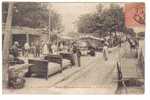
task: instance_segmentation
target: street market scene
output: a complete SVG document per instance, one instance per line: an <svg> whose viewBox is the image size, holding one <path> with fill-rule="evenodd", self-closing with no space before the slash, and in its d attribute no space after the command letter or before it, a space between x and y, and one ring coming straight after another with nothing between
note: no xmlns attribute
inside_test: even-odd
<svg viewBox="0 0 150 100"><path fill-rule="evenodd" d="M145 80L145 67L144 62L145 52L145 3L98 3L74 3L30 2L2 2L2 56L3 60L2 75L3 81L2 79L3 94L144 94Z"/></svg>

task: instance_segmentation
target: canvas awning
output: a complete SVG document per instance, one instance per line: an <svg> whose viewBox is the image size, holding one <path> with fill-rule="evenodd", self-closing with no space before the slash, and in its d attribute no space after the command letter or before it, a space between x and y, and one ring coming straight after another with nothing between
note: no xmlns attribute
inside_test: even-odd
<svg viewBox="0 0 150 100"><path fill-rule="evenodd" d="M80 36L79 40L80 39L85 38L90 38L96 40L103 41L105 39L101 38L98 38L94 36L90 35L83 35L85 36Z"/></svg>
<svg viewBox="0 0 150 100"><path fill-rule="evenodd" d="M62 36L58 35L59 38L65 40L73 40L73 38L68 36L60 35Z"/></svg>

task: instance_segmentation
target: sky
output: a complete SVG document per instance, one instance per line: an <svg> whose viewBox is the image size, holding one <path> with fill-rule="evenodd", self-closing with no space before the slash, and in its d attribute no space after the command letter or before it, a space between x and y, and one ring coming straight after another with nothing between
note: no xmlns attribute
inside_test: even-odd
<svg viewBox="0 0 150 100"><path fill-rule="evenodd" d="M83 14L94 12L96 11L96 7L97 3L53 3L52 6L52 8L58 12L62 17L62 24L63 24L65 29L64 32L64 33L73 32L71 31L76 31L76 27L75 23L78 19L79 16Z"/></svg>
<svg viewBox="0 0 150 100"><path fill-rule="evenodd" d="M52 9L56 10L62 17L62 23L64 26L64 33L73 32L71 31L76 32L77 30L75 23L82 14L91 13L95 12L96 10L96 5L97 7L98 3L52 3ZM105 4L104 7L108 7L109 5L110 4Z"/></svg>

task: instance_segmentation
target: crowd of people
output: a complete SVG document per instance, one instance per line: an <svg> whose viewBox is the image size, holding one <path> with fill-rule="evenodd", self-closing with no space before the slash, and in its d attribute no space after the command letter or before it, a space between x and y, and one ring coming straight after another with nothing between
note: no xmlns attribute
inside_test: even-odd
<svg viewBox="0 0 150 100"><path fill-rule="evenodd" d="M19 42L15 41L11 48L10 49L10 54L11 54L15 57L21 56L28 57L32 56L34 57L38 57L50 54L58 54L64 52L70 52L75 53L77 49L77 44L76 42L66 43L64 41L56 42L52 43L48 41L40 41L32 42L30 45L27 41L20 49Z"/></svg>
<svg viewBox="0 0 150 100"><path fill-rule="evenodd" d="M81 54L81 52L78 46L78 45L77 41L70 41L68 42L64 41L60 41L54 42L52 43L51 41L37 40L39 41L32 42L29 44L28 42L24 43L24 44L20 49L19 42L15 41L11 48L10 49L10 54L14 56L13 57L17 58L19 56L23 56L27 58L32 56L33 57L38 57L45 56L49 54L53 54L66 53L76 53ZM110 50L108 50L110 46L109 40L104 39L103 52L103 56L105 61L106 60L107 62L108 58L108 51ZM121 47L121 42L119 42L120 44ZM93 52L95 52L94 50Z"/></svg>

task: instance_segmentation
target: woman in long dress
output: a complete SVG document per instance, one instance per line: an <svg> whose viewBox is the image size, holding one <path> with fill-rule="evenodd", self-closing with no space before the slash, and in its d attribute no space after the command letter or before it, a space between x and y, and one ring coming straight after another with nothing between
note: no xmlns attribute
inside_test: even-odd
<svg viewBox="0 0 150 100"><path fill-rule="evenodd" d="M24 45L25 53L25 57L28 57L29 56L30 46L28 42L27 41Z"/></svg>
<svg viewBox="0 0 150 100"><path fill-rule="evenodd" d="M48 55L49 53L49 51L47 43L45 42L43 46L43 55Z"/></svg>
<svg viewBox="0 0 150 100"><path fill-rule="evenodd" d="M106 62L108 59L108 43L106 42L104 43L103 52L103 56Z"/></svg>

